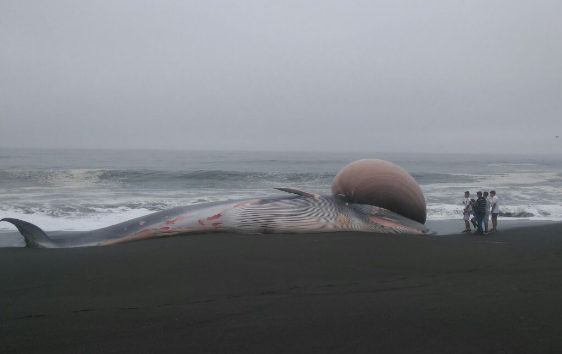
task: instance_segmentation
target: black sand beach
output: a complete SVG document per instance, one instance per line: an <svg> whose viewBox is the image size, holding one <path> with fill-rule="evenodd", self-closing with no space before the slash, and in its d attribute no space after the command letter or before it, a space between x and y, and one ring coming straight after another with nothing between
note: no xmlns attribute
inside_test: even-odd
<svg viewBox="0 0 562 354"><path fill-rule="evenodd" d="M415 353L525 353L562 351L562 224L514 229L490 236L455 235L451 236L406 236L338 233L315 235L256 235L214 234L154 240L114 246L73 249L0 248L0 352L5 353L176 353L324 353L328 352Z"/></svg>

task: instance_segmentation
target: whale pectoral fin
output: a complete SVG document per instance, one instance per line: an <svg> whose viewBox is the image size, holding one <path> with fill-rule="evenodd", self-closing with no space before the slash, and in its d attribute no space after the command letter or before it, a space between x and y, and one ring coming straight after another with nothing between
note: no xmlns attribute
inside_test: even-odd
<svg viewBox="0 0 562 354"><path fill-rule="evenodd" d="M4 218L0 220L1 221L5 221L13 224L24 238L27 247L42 247L47 248L56 247L52 240L50 239L44 231L35 225L18 219L10 218Z"/></svg>
<svg viewBox="0 0 562 354"><path fill-rule="evenodd" d="M274 188L276 189L285 192L295 194L302 196L308 197L312 197L316 199L320 199L320 195L308 192L303 191L298 189L292 188L282 187L278 187L280 188Z"/></svg>

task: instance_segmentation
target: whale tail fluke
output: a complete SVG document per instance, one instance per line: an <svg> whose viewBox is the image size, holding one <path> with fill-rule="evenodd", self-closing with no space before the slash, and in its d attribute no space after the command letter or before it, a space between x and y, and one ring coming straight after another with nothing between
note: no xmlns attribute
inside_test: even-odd
<svg viewBox="0 0 562 354"><path fill-rule="evenodd" d="M24 238L27 247L38 248L48 248L55 247L53 242L47 235L44 231L35 225L28 222L17 219L11 218L4 218L0 220L1 221L5 221L13 224Z"/></svg>

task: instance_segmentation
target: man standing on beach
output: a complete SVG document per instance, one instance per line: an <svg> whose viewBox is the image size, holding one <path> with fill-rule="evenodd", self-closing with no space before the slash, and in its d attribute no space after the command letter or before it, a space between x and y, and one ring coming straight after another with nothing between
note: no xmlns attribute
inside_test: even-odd
<svg viewBox="0 0 562 354"><path fill-rule="evenodd" d="M475 211L477 222L477 230L475 233L482 235L484 235L484 232L482 227L482 223L485 216L486 206L486 200L483 196L482 192L478 190L477 195L478 199L477 199L475 207Z"/></svg>
<svg viewBox="0 0 562 354"><path fill-rule="evenodd" d="M469 191L466 191L462 202L464 206L463 213L463 217L465 224L465 230L462 232L465 233L470 232L471 230L469 222L470 216L472 212L472 205L470 197L469 199L470 194Z"/></svg>
<svg viewBox="0 0 562 354"><path fill-rule="evenodd" d="M485 213L484 220L483 220L485 228L484 233L487 234L488 232L488 230L490 215L491 202L488 198L489 193L486 190L483 194L484 198L486 201L486 209Z"/></svg>
<svg viewBox="0 0 562 354"><path fill-rule="evenodd" d="M499 212L499 199L496 195L496 192L493 190L489 192L492 198L491 202L492 206L492 215L492 223L493 227L491 231L492 232L497 232L497 219Z"/></svg>

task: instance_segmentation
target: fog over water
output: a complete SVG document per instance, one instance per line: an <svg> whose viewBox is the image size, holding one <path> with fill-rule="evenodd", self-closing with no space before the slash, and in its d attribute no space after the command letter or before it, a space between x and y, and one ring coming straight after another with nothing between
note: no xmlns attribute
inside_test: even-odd
<svg viewBox="0 0 562 354"><path fill-rule="evenodd" d="M0 8L0 147L193 149L311 151L466 152L512 152L557 153L561 152L562 114L562 1L283 1L94 1L1 1ZM470 143L479 135L485 138L473 147Z"/></svg>

